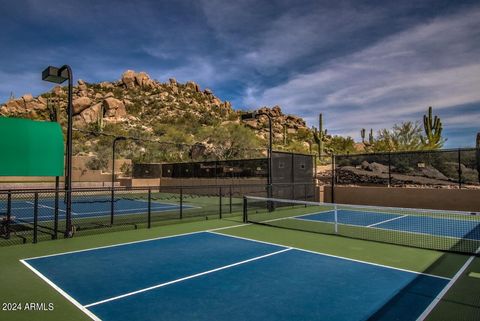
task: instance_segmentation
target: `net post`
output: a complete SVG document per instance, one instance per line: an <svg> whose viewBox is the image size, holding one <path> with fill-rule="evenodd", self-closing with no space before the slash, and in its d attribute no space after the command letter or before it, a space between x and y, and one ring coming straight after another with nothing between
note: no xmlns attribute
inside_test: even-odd
<svg viewBox="0 0 480 321"><path fill-rule="evenodd" d="M149 188L148 191L148 213L147 220L148 220L147 224L147 228L151 228L151 188Z"/></svg>
<svg viewBox="0 0 480 321"><path fill-rule="evenodd" d="M38 192L35 192L34 195L34 224L33 239L33 243L37 243L38 224Z"/></svg>
<svg viewBox="0 0 480 321"><path fill-rule="evenodd" d="M183 189L184 188L180 187L180 206L179 213L180 217L178 218L182 219L183 217Z"/></svg>
<svg viewBox="0 0 480 321"><path fill-rule="evenodd" d="M335 222L334 226L335 230L335 234L338 234L338 207L336 203L334 206L334 222Z"/></svg>
<svg viewBox="0 0 480 321"><path fill-rule="evenodd" d="M6 238L9 239L10 237L10 231L11 213L11 191L9 190L7 194L7 202L6 223Z"/></svg>
<svg viewBox="0 0 480 321"><path fill-rule="evenodd" d="M219 190L219 218L222 219L222 188L220 185Z"/></svg>
<svg viewBox="0 0 480 321"><path fill-rule="evenodd" d="M244 196L243 199L243 223L247 223L248 221L248 217L247 206L248 204L247 197Z"/></svg>

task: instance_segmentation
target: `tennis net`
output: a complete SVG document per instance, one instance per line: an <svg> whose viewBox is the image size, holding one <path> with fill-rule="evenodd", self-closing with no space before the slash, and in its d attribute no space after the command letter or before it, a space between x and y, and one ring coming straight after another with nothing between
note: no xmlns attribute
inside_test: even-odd
<svg viewBox="0 0 480 321"><path fill-rule="evenodd" d="M474 213L454 211L401 208L327 203L244 196L244 221L246 222L281 228L317 233L337 235L347 237L421 248L473 254L478 254L480 246L480 213Z"/></svg>

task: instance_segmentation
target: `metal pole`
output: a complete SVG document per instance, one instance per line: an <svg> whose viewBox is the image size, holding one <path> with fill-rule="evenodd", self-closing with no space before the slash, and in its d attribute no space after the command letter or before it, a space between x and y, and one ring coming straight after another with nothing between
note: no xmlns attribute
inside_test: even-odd
<svg viewBox="0 0 480 321"><path fill-rule="evenodd" d="M11 192L9 189L7 196L7 205L6 220L7 218L6 225L6 238L9 239L10 237L10 231L11 213Z"/></svg>
<svg viewBox="0 0 480 321"><path fill-rule="evenodd" d="M184 218L183 217L183 188L180 188L180 219Z"/></svg>
<svg viewBox="0 0 480 321"><path fill-rule="evenodd" d="M247 204L247 199L244 195L243 200L243 223L247 223L248 221L248 215L247 208L248 202Z"/></svg>
<svg viewBox="0 0 480 321"><path fill-rule="evenodd" d="M55 195L54 214L54 239L57 239L58 228L59 208L59 178L60 177L56 176L55 185Z"/></svg>
<svg viewBox="0 0 480 321"><path fill-rule="evenodd" d="M67 65L65 65L60 68L59 72L66 69L68 73L68 105L67 109L68 114L67 127L67 170L65 183L66 199L66 226L65 237L70 237L72 230L71 214L72 210L72 168L73 146L72 140L73 134L73 102L72 104L73 96L73 75L71 67Z"/></svg>
<svg viewBox="0 0 480 321"><path fill-rule="evenodd" d="M268 118L269 122L269 139L268 160L268 188L267 193L269 198L273 197L272 196L273 181L272 176L272 171L273 165L272 161L273 149L273 139L272 124L272 120L270 116L271 115L265 114ZM273 211L273 206L272 202L269 202L268 207L268 211L271 212Z"/></svg>
<svg viewBox="0 0 480 321"><path fill-rule="evenodd" d="M229 188L229 212L231 215L232 211L232 185L230 185Z"/></svg>
<svg viewBox="0 0 480 321"><path fill-rule="evenodd" d="M34 195L34 224L33 239L33 243L37 243L38 224L38 192L35 192Z"/></svg>
<svg viewBox="0 0 480 321"><path fill-rule="evenodd" d="M331 191L331 202L334 203L335 203L335 189L336 173L335 156L333 153L332 158L332 174Z"/></svg>
<svg viewBox="0 0 480 321"><path fill-rule="evenodd" d="M391 153L389 150L388 155L388 187L391 187L392 176L391 175Z"/></svg>
<svg viewBox="0 0 480 321"><path fill-rule="evenodd" d="M112 147L112 166L111 185L111 210L110 221L110 225L113 225L114 221L114 212L115 192L114 186L115 182L115 147L118 136L113 140Z"/></svg>
<svg viewBox="0 0 480 321"><path fill-rule="evenodd" d="M148 228L151 228L151 190L149 187L148 192L148 221L147 225L148 223Z"/></svg>
<svg viewBox="0 0 480 321"><path fill-rule="evenodd" d="M222 219L222 187L219 187L219 218Z"/></svg>

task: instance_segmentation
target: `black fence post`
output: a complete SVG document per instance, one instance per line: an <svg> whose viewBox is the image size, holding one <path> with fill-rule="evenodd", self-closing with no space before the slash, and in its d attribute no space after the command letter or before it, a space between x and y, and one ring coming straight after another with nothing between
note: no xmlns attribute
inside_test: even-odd
<svg viewBox="0 0 480 321"><path fill-rule="evenodd" d="M230 185L229 188L229 212L231 215L232 211L232 185Z"/></svg>
<svg viewBox="0 0 480 321"><path fill-rule="evenodd" d="M181 186L180 191L180 217L178 218L182 219L183 217L183 189Z"/></svg>
<svg viewBox="0 0 480 321"><path fill-rule="evenodd" d="M459 148L457 152L458 154L458 175L459 189L463 188L462 187L462 177L461 160L461 151Z"/></svg>
<svg viewBox="0 0 480 321"><path fill-rule="evenodd" d="M148 215L147 220L148 220L147 224L147 228L151 228L151 188L149 188L148 191Z"/></svg>
<svg viewBox="0 0 480 321"><path fill-rule="evenodd" d="M389 150L388 155L388 187L391 187L392 180L391 169L391 153Z"/></svg>
<svg viewBox="0 0 480 321"><path fill-rule="evenodd" d="M6 238L9 239L10 237L10 231L11 213L11 192L9 189L7 196L7 204L6 221Z"/></svg>
<svg viewBox="0 0 480 321"><path fill-rule="evenodd" d="M114 213L115 195L114 186L112 186L111 195L111 206L110 221L110 225L112 225L113 227L114 221Z"/></svg>
<svg viewBox="0 0 480 321"><path fill-rule="evenodd" d="M243 223L247 223L248 221L248 213L247 208L248 202L247 204L247 199L244 195L243 200Z"/></svg>
<svg viewBox="0 0 480 321"><path fill-rule="evenodd" d="M35 192L34 195L34 222L33 239L33 243L37 243L38 224L38 192Z"/></svg>
<svg viewBox="0 0 480 321"><path fill-rule="evenodd" d="M56 239L57 239L58 228L59 210L59 178L57 175L56 179L55 188L55 195L54 214L54 234L53 238Z"/></svg>
<svg viewBox="0 0 480 321"><path fill-rule="evenodd" d="M222 187L219 187L219 218L222 219Z"/></svg>
<svg viewBox="0 0 480 321"><path fill-rule="evenodd" d="M334 203L335 203L335 191L336 173L335 156L336 155L332 154L332 174L331 191L331 202Z"/></svg>

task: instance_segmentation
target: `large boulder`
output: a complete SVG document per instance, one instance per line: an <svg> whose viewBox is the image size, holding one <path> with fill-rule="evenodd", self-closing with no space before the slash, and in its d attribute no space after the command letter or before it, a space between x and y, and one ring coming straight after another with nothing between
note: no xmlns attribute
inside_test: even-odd
<svg viewBox="0 0 480 321"><path fill-rule="evenodd" d="M199 85L192 81L189 81L186 83L186 87L191 90L196 92L200 92L200 88Z"/></svg>
<svg viewBox="0 0 480 321"><path fill-rule="evenodd" d="M84 110L90 107L92 103L91 99L87 97L81 97L74 100L73 101L73 114L75 115L79 114Z"/></svg>
<svg viewBox="0 0 480 321"><path fill-rule="evenodd" d="M105 116L110 117L117 119L123 118L127 115L125 106L123 102L122 101L112 97L108 97L110 98L106 98L103 102L103 106L105 111Z"/></svg>
<svg viewBox="0 0 480 321"><path fill-rule="evenodd" d="M388 166L376 162L372 162L371 164L370 162L368 169L373 172L376 173L388 173L389 171L389 170Z"/></svg>
<svg viewBox="0 0 480 321"><path fill-rule="evenodd" d="M447 178L445 175L435 168L431 166L426 166L420 170L423 176L434 179L441 180L448 180L448 176Z"/></svg>
<svg viewBox="0 0 480 321"><path fill-rule="evenodd" d="M88 124L96 122L100 117L104 117L101 114L102 110L102 105L101 103L97 103L90 108L86 109L80 113L80 116L85 124Z"/></svg>
<svg viewBox="0 0 480 321"><path fill-rule="evenodd" d="M140 73L135 74L135 78L136 82L140 87L145 88L152 88L153 86L153 81L147 73L143 72L138 72Z"/></svg>
<svg viewBox="0 0 480 321"><path fill-rule="evenodd" d="M136 75L134 71L132 70L126 70L122 75L121 81L126 88L129 89L133 88L135 87Z"/></svg>
<svg viewBox="0 0 480 321"><path fill-rule="evenodd" d="M26 94L22 96L22 98L25 104L33 101L34 99L32 95L30 94Z"/></svg>

